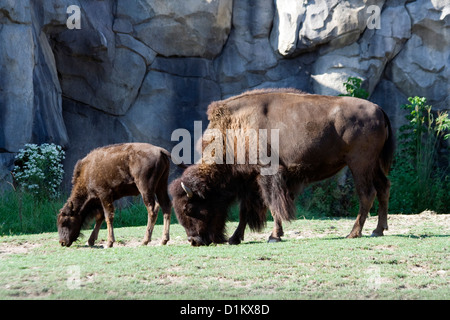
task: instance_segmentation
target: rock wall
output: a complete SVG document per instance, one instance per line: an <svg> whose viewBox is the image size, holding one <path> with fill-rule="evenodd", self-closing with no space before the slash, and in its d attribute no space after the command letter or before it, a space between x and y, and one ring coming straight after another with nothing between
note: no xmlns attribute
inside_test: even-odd
<svg viewBox="0 0 450 320"><path fill-rule="evenodd" d="M0 0L0 184L7 179L15 153L27 143L54 142L66 148L66 188L75 162L94 147L116 142L145 141L170 149L177 143L171 141L171 132L179 127L193 131L193 122L200 119L206 127L205 109L210 102L254 88L275 87L292 87L313 93L335 95L344 91L343 82L350 76L363 77L365 87L371 94L370 100L379 104L387 111L396 127L401 124L403 114L399 107L409 96L424 95L435 108L448 109L450 105L450 2L446 0L314 0L164 0ZM74 5L80 8L79 21L72 20L74 11L66 10ZM72 29L67 20L80 23L81 29Z"/></svg>

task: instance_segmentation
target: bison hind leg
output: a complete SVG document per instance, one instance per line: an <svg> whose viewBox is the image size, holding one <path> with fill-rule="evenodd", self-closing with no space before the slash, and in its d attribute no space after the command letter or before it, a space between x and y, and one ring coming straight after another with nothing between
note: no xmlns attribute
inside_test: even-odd
<svg viewBox="0 0 450 320"><path fill-rule="evenodd" d="M358 168L361 170L357 170L350 168L354 179L355 183L356 190L359 198L359 209L357 217L354 225L350 233L346 238L357 238L362 236L362 231L365 221L370 210L372 206L377 192L374 184L372 175L366 172L374 172L368 168Z"/></svg>
<svg viewBox="0 0 450 320"><path fill-rule="evenodd" d="M151 240L152 235L155 224L156 224L157 216L159 209L159 203L155 201L154 195L149 195L151 196L144 195L143 197L144 203L147 209L148 216L148 220L146 230L142 245L147 245Z"/></svg>
<svg viewBox="0 0 450 320"><path fill-rule="evenodd" d="M376 228L373 232L371 236L374 237L382 236L384 235L383 231L388 229L387 217L388 213L388 207L390 188L390 182L389 180L381 169L380 167L375 171L374 184L377 192L377 196L379 204L378 213L378 223Z"/></svg>

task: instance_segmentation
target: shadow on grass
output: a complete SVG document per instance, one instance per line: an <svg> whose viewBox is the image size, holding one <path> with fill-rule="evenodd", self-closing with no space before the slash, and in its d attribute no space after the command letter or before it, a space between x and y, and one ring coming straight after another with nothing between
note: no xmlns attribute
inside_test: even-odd
<svg viewBox="0 0 450 320"><path fill-rule="evenodd" d="M435 238L449 238L450 236L450 235L429 234L421 234L417 235L413 234L400 234L396 235L389 235L390 237L394 237L409 238L416 239Z"/></svg>

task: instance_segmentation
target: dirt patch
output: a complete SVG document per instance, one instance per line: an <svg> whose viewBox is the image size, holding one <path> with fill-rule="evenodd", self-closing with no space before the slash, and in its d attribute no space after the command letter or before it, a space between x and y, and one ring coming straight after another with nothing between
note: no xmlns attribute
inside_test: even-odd
<svg viewBox="0 0 450 320"><path fill-rule="evenodd" d="M25 254L29 252L31 250L35 248L40 246L40 244L32 243L26 243L28 242L17 244L19 243L15 243L12 242L8 243L0 243L0 259L4 256L6 256L12 254Z"/></svg>
<svg viewBox="0 0 450 320"><path fill-rule="evenodd" d="M406 235L414 237L427 237L429 228L432 228L435 232L437 226L441 231L443 235L450 234L450 214L438 214L433 211L427 210L419 214L404 215L400 214L393 214L388 216L388 221L389 229L383 233L387 236L392 235ZM313 220L305 220L304 224L301 218L294 223L283 223L284 231L283 239L300 239L319 238L333 236L340 238L345 237L350 231L355 221L355 218L329 218ZM265 241L271 231L273 224L269 222L267 227L262 233L255 233L246 231L245 238L248 241ZM377 226L378 216L370 216L367 220L363 229L363 236L370 236L372 232ZM385 248L393 251L397 248Z"/></svg>
<svg viewBox="0 0 450 320"><path fill-rule="evenodd" d="M429 226L438 227L447 234L450 233L450 214L438 214L433 211L426 210L419 214L409 215L389 215L388 223L390 229L388 234L416 234L419 230L426 233L426 227Z"/></svg>

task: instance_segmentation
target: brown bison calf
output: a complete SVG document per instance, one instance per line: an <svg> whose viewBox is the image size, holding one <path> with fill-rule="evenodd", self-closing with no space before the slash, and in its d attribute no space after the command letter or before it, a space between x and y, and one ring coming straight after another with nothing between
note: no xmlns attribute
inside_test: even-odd
<svg viewBox="0 0 450 320"><path fill-rule="evenodd" d="M150 242L160 204L164 215L164 226L162 244L166 244L169 239L169 234L171 207L171 202L167 192L167 188L170 163L169 159L170 153L162 148L143 143L127 143L103 147L94 150L76 164L72 180L73 188L69 198L57 217L57 222L60 244L68 247L78 238L81 228L86 225L95 218L95 227L87 243L92 246L97 239L99 230L103 220L106 220L108 233L107 246L112 247L115 240L113 230L114 210L113 201L128 196L141 195L148 212L148 220L147 229L143 242L144 246Z"/></svg>

